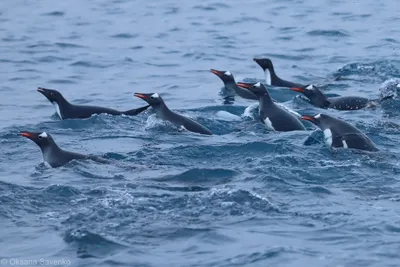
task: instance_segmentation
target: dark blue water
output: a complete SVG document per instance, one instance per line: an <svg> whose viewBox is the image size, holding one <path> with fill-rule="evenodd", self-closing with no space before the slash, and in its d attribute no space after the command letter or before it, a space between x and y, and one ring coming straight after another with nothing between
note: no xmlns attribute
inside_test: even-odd
<svg viewBox="0 0 400 267"><path fill-rule="evenodd" d="M67 260L73 266L398 266L400 245L400 149L400 101L397 96L400 73L400 13L398 1L328 1L282 0L260 1L134 1L122 0L77 1L26 1L2 0L0 6L0 131L1 153L0 172L0 257L11 263L10 259L43 260ZM278 76L291 81L316 84L329 94L358 95L374 98L395 92L396 98L375 109L342 112L329 110L324 112L353 123L376 143L381 151L372 155L343 150L333 153L323 144L321 134L309 123L305 132L269 133L253 113L243 113L252 102L237 98L233 104L226 104L221 92L222 83L209 69L230 70L237 79L263 79L263 71L251 59L265 55L273 60ZM35 89L39 86L60 90L72 103L100 105L125 110L142 106L145 102L133 96L133 92L156 92L161 94L170 108L192 117L212 130L216 135L209 137L179 131L157 119L151 109L136 117L101 115L82 120L59 121L51 104ZM43 165L41 152L33 142L17 135L20 130L49 131L62 148L83 153L102 155L110 160L112 164L100 164L89 161L71 162L62 168L50 169ZM273 97L299 112L319 112L286 88L271 88Z"/></svg>

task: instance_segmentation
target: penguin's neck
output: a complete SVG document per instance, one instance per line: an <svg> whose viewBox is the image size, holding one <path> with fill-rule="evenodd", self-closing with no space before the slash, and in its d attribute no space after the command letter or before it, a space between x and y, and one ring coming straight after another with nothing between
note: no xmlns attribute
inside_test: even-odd
<svg viewBox="0 0 400 267"><path fill-rule="evenodd" d="M320 92L317 96L311 99L310 100L311 103L316 106L320 108L327 108L329 107L331 103L327 97L321 92Z"/></svg>
<svg viewBox="0 0 400 267"><path fill-rule="evenodd" d="M154 109L156 113L157 117L158 117L163 120L166 120L168 117L168 115L173 114L173 111L170 110L165 103L161 103L160 105L154 107Z"/></svg>
<svg viewBox="0 0 400 267"><path fill-rule="evenodd" d="M267 93L264 95L259 97L259 111L264 110L270 107L275 106L275 104L272 99L268 93Z"/></svg>
<svg viewBox="0 0 400 267"><path fill-rule="evenodd" d="M43 158L44 162L46 162L51 165L51 164L53 160L56 156L58 154L63 151L62 150L62 149L58 147L59 146L55 143L52 144L45 147L41 147L42 155L43 153Z"/></svg>
<svg viewBox="0 0 400 267"><path fill-rule="evenodd" d="M259 97L259 100L260 104L269 105L273 104L273 100L268 93L265 94Z"/></svg>
<svg viewBox="0 0 400 267"><path fill-rule="evenodd" d="M276 74L273 68L267 68L264 70L265 76L265 83L269 85L277 85L281 80Z"/></svg>
<svg viewBox="0 0 400 267"><path fill-rule="evenodd" d="M234 90L237 85L235 79L233 78L227 81L224 81L224 84L226 88L230 90Z"/></svg>
<svg viewBox="0 0 400 267"><path fill-rule="evenodd" d="M55 109L55 110L60 118L63 119L63 114L65 110L69 108L72 104L71 104L63 97L62 97L56 101L53 101L51 102Z"/></svg>

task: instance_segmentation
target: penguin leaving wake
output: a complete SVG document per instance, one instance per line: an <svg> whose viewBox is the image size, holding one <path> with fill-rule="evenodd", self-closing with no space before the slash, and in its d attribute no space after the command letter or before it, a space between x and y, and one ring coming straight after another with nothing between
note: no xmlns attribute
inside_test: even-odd
<svg viewBox="0 0 400 267"><path fill-rule="evenodd" d="M74 105L70 103L65 99L61 93L56 90L51 89L47 89L39 87L37 91L41 93L52 103L55 108L57 113L62 120L67 119L79 119L88 118L95 114L125 115L133 116L137 115L147 109L150 105L145 106L137 109L133 109L123 112L108 108L95 106L79 105Z"/></svg>
<svg viewBox="0 0 400 267"><path fill-rule="evenodd" d="M325 114L317 114L313 116L309 115L303 115L302 118L303 119L311 122L317 126L323 131L325 142L328 146L338 148L351 148L368 151L378 151L374 143L365 135L359 130L350 124L346 122L330 116Z"/></svg>
<svg viewBox="0 0 400 267"><path fill-rule="evenodd" d="M310 84L302 87L295 87L291 88L291 90L302 93L305 97L306 96L311 104L317 107L325 109L330 108L340 110L356 110L369 107L375 107L380 102L393 98L393 95L384 97L384 98L373 100L364 97L352 96L327 97L314 85Z"/></svg>
<svg viewBox="0 0 400 267"><path fill-rule="evenodd" d="M268 129L275 131L283 131L306 130L300 119L288 111L278 106L272 99L269 94L267 89L264 84L260 83L253 84L245 83L237 83L239 87L245 88L249 90L258 96L259 104L259 112L261 121L265 124Z"/></svg>
<svg viewBox="0 0 400 267"><path fill-rule="evenodd" d="M242 88L237 85L233 76L231 72L227 71L221 71L213 69L211 69L210 72L215 74L216 75L223 81L224 85L228 90L233 92L237 95L245 99L258 100L258 98L255 94L248 90Z"/></svg>
<svg viewBox="0 0 400 267"><path fill-rule="evenodd" d="M142 99L151 105L154 110L159 118L163 120L169 121L179 128L180 130L185 129L189 131L207 135L212 135L211 131L202 125L186 117L176 113L170 110L167 106L162 98L156 93L135 93L135 96Z"/></svg>
<svg viewBox="0 0 400 267"><path fill-rule="evenodd" d="M66 151L58 147L51 135L45 132L35 132L21 131L20 135L29 139L36 143L40 148L42 152L43 156L44 162L48 164L52 167L59 167L64 165L72 160L77 159L77 160L84 159L89 159L101 163L108 163L108 161L104 159L94 156L89 155L85 155L73 152Z"/></svg>

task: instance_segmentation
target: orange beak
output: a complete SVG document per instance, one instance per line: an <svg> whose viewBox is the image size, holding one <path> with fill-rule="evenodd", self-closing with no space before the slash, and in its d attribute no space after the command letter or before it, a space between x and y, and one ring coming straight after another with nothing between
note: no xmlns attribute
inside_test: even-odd
<svg viewBox="0 0 400 267"><path fill-rule="evenodd" d="M304 93L306 91L302 88L298 88L294 87L296 88L289 88L293 91L300 92L300 93Z"/></svg>
<svg viewBox="0 0 400 267"><path fill-rule="evenodd" d="M236 84L240 87L248 89L252 87L252 84L242 83L243 82L239 82Z"/></svg>
<svg viewBox="0 0 400 267"><path fill-rule="evenodd" d="M139 98L144 99L149 98L145 95L140 93L136 93L133 95Z"/></svg>
<svg viewBox="0 0 400 267"><path fill-rule="evenodd" d="M26 132L20 132L20 135L27 138L31 139L35 137L34 136L32 133Z"/></svg>
<svg viewBox="0 0 400 267"><path fill-rule="evenodd" d="M311 116L306 115L302 115L301 119L304 120L310 121L314 121L314 118Z"/></svg>
<svg viewBox="0 0 400 267"><path fill-rule="evenodd" d="M210 72L216 75L220 76L223 74L221 72L214 69L210 69Z"/></svg>

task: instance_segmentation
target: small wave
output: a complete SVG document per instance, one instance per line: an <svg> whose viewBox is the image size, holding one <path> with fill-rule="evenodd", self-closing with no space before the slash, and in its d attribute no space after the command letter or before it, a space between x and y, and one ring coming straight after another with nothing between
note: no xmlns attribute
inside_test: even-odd
<svg viewBox="0 0 400 267"><path fill-rule="evenodd" d="M382 95L382 97L392 96L393 94L396 98L398 97L398 93L400 90L400 78L393 78L383 82L379 89Z"/></svg>
<svg viewBox="0 0 400 267"><path fill-rule="evenodd" d="M170 175L156 180L171 181L189 182L200 183L204 183L213 182L222 183L232 179L234 176L238 175L239 172L228 169L217 168L213 169L205 169L195 168L176 175Z"/></svg>
<svg viewBox="0 0 400 267"><path fill-rule="evenodd" d="M71 80L59 79L54 79L56 80L51 80L47 81L47 83L60 84L77 84L77 82Z"/></svg>
<svg viewBox="0 0 400 267"><path fill-rule="evenodd" d="M150 62L146 62L145 64L151 66L160 67L164 68L167 67L178 67L181 65L179 64L168 63L164 64L158 64Z"/></svg>
<svg viewBox="0 0 400 267"><path fill-rule="evenodd" d="M246 254L239 254L239 255L232 258L227 259L222 262L218 263L212 264L212 266L248 266L263 262L265 262L266 263L259 265L262 266L268 266L267 261L271 261L273 258L282 257L283 257L282 254L292 252L292 250L287 249L283 247L274 247L262 252L257 252Z"/></svg>
<svg viewBox="0 0 400 267"><path fill-rule="evenodd" d="M112 38L129 39L132 39L138 37L138 34L122 33L118 33L120 34L111 35Z"/></svg>
<svg viewBox="0 0 400 267"><path fill-rule="evenodd" d="M87 170L87 167L79 167L79 165L76 169L76 170L80 175L84 177L93 179L110 180L125 180L125 176L121 174L111 174L110 176L104 175L104 170L103 173L102 171L103 175L100 175L98 169L94 170L97 172ZM73 165L77 166L78 164L76 163Z"/></svg>
<svg viewBox="0 0 400 267"><path fill-rule="evenodd" d="M112 66L112 64L105 65L103 64L96 64L86 61L77 61L75 62L70 64L70 66L74 66L90 68L106 68Z"/></svg>
<svg viewBox="0 0 400 267"><path fill-rule="evenodd" d="M93 233L91 231L84 229L73 229L66 232L64 236L64 241L69 244L77 246L77 253L79 258L103 258L111 255L121 250L126 248L127 246L119 243L115 241L110 240L104 237L99 234Z"/></svg>
<svg viewBox="0 0 400 267"><path fill-rule="evenodd" d="M368 83L381 83L388 79L398 76L400 72L399 61L391 60L385 60L383 61L379 61L368 63L351 63L344 66L338 69L333 75L336 80L354 80L363 82Z"/></svg>
<svg viewBox="0 0 400 267"><path fill-rule="evenodd" d="M196 5L198 6L194 6L193 9L196 9L206 11L213 11L217 10L217 8L212 6L206 6Z"/></svg>
<svg viewBox="0 0 400 267"><path fill-rule="evenodd" d="M42 192L47 194L64 197L70 197L75 196L81 194L81 192L77 189L71 186L57 185L52 185L42 190Z"/></svg>
<svg viewBox="0 0 400 267"><path fill-rule="evenodd" d="M144 48L144 46L138 45L136 46L130 47L130 49L135 50L139 50Z"/></svg>
<svg viewBox="0 0 400 267"><path fill-rule="evenodd" d="M241 119L240 117L234 114L230 113L226 111L218 111L216 114L216 116L220 119L227 121L240 121Z"/></svg>
<svg viewBox="0 0 400 267"><path fill-rule="evenodd" d="M210 193L210 199L211 203L213 199L217 199L221 202L218 206L227 208L232 210L231 215L236 215L240 215L243 211L242 209L246 207L250 207L254 210L265 212L279 212L279 209L272 204L266 197L263 197L258 194L257 193L242 189L213 189ZM235 211L239 213L235 214Z"/></svg>
<svg viewBox="0 0 400 267"><path fill-rule="evenodd" d="M50 12L42 14L44 16L58 16L56 17L64 16L65 14L64 12L60 11L52 11L54 12Z"/></svg>
<svg viewBox="0 0 400 267"><path fill-rule="evenodd" d="M323 186L312 186L306 189L310 190L309 191L317 194L330 195L331 195L334 193L327 188Z"/></svg>
<svg viewBox="0 0 400 267"><path fill-rule="evenodd" d="M254 103L250 105L244 110L242 117L247 117L253 119L258 115L257 113L258 111L259 103Z"/></svg>
<svg viewBox="0 0 400 267"><path fill-rule="evenodd" d="M85 46L83 46L71 43L55 42L57 43L53 43L57 46L61 48L85 48Z"/></svg>
<svg viewBox="0 0 400 267"><path fill-rule="evenodd" d="M332 37L346 37L350 36L348 33L342 30L313 30L307 32L307 35L311 36L315 36Z"/></svg>
<svg viewBox="0 0 400 267"><path fill-rule="evenodd" d="M397 44L399 43L396 39L390 38L384 38L381 40L387 42Z"/></svg>
<svg viewBox="0 0 400 267"><path fill-rule="evenodd" d="M164 14L167 15L177 14L180 10L180 8L176 7L168 7L166 11L164 11Z"/></svg>
<svg viewBox="0 0 400 267"><path fill-rule="evenodd" d="M18 64L29 65L29 64L33 65L37 64L36 62L28 60L14 60L4 59L0 59L0 63L13 63Z"/></svg>
<svg viewBox="0 0 400 267"><path fill-rule="evenodd" d="M39 62L46 63L50 63L60 61L67 61L71 59L61 57L53 56L43 56L45 57L41 57L36 60Z"/></svg>

